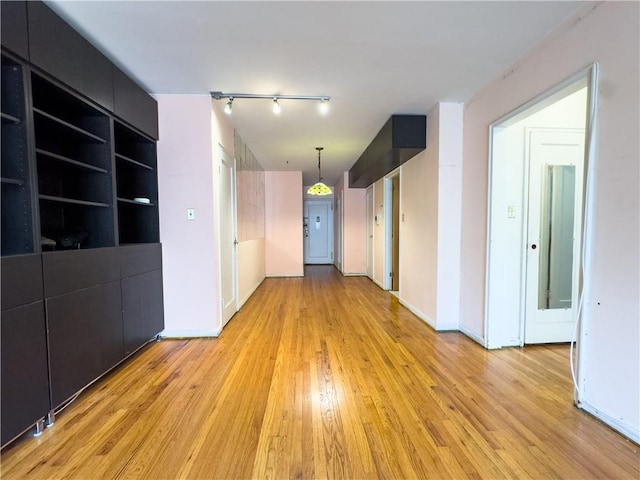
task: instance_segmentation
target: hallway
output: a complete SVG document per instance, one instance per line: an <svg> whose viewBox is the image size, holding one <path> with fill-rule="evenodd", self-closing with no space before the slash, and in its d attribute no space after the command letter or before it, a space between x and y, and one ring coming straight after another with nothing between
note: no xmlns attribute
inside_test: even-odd
<svg viewBox="0 0 640 480"><path fill-rule="evenodd" d="M573 407L566 346L545 346L487 351L460 333L436 333L365 277L343 277L331 266L307 266L304 278L267 278L217 339L166 340L153 344L84 393L58 417L56 423L39 438L22 438L2 453L2 478L55 478L243 479L252 478L638 478L638 448L593 418Z"/></svg>

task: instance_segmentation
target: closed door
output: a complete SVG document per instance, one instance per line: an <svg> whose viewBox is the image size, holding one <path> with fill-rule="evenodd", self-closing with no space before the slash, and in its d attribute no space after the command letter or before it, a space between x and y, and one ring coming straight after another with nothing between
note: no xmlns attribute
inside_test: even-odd
<svg viewBox="0 0 640 480"><path fill-rule="evenodd" d="M529 141L529 197L527 239L526 307L525 322L525 344L567 342L571 340L578 305L580 254L581 248L584 147L584 132L570 131L541 131L531 130L528 135Z"/></svg>
<svg viewBox="0 0 640 480"><path fill-rule="evenodd" d="M237 311L236 288L236 248L237 244L235 222L235 174L234 161L221 147L220 180L219 200L220 204L220 239L221 265L222 325L224 326Z"/></svg>
<svg viewBox="0 0 640 480"><path fill-rule="evenodd" d="M304 235L305 259L305 264L331 264L333 261L333 232L332 225L333 221L332 210L332 200L326 200L324 201L306 201L304 208L304 225L305 231Z"/></svg>

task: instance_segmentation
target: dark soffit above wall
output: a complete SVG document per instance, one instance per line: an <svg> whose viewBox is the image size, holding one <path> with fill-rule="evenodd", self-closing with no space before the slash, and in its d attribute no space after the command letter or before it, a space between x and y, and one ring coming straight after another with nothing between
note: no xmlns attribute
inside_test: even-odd
<svg viewBox="0 0 640 480"><path fill-rule="evenodd" d="M426 115L392 115L352 167L349 172L349 188L366 188L426 148Z"/></svg>

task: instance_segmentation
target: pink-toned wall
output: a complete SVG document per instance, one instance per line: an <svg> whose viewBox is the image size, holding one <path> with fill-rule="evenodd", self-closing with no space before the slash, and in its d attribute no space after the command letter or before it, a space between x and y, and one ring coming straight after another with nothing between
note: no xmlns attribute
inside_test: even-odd
<svg viewBox="0 0 640 480"><path fill-rule="evenodd" d="M228 127L213 122L211 100L209 96L157 95L159 114L158 170L160 217L160 235L163 251L163 266L165 329L164 336L205 336L216 335L220 329L219 306L219 260L217 252L214 204L214 187L217 169L213 168L212 150L218 142L228 142ZM188 208L195 208L195 220L189 221L186 214Z"/></svg>
<svg viewBox="0 0 640 480"><path fill-rule="evenodd" d="M303 211L302 172L279 172L267 171L265 175L265 259L267 276L304 276L303 259L303 229L302 225Z"/></svg>
<svg viewBox="0 0 640 480"><path fill-rule="evenodd" d="M336 234L336 244L334 249L336 253L340 249L342 261L341 272L345 275L366 275L366 189L348 188L348 172L344 172L334 187L334 195L341 196L342 201L341 208L341 215L342 225L335 225L334 232L339 232L340 227L342 231L342 245L338 245L340 236ZM337 214L333 217L339 219Z"/></svg>
<svg viewBox="0 0 640 480"><path fill-rule="evenodd" d="M635 440L640 442L640 351L637 346L640 335L640 248L640 181L640 147L638 142L640 93L640 4L636 2L603 2L594 6L590 4L559 31L528 54L504 75L492 82L474 96L466 105L464 123L463 225L462 237L461 328L481 339L484 335L484 310L487 220L488 130L491 123L594 62L599 64L597 127L594 160L590 167L593 175L591 195L587 202L590 213L587 234L583 311L579 349L580 405Z"/></svg>
<svg viewBox="0 0 640 480"><path fill-rule="evenodd" d="M400 290L399 295L402 302L435 329L437 315L438 221L438 188L439 110L436 105L427 115L427 149L401 166L401 207L404 220L400 224Z"/></svg>

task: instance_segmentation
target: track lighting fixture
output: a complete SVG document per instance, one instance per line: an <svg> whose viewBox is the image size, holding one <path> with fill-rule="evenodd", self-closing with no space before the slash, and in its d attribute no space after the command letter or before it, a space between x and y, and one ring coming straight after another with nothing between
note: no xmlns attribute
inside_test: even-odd
<svg viewBox="0 0 640 480"><path fill-rule="evenodd" d="M233 97L231 97L225 106L224 111L227 115L230 115L232 113L232 109Z"/></svg>
<svg viewBox="0 0 640 480"><path fill-rule="evenodd" d="M269 95L257 94L235 93L225 93L218 91L214 91L210 92L212 99L219 100L228 99L227 103L224 109L224 113L231 114L234 100L238 98L245 99L269 99L273 100L272 107L274 114L280 114L281 110L280 100L308 100L319 101L319 111L322 115L326 115L328 113L330 97L326 96L287 95Z"/></svg>
<svg viewBox="0 0 640 480"><path fill-rule="evenodd" d="M322 182L321 169L321 152L323 149L323 147L315 147L318 152L318 161L319 179L317 183L312 186L307 190L307 194L312 195L321 196L332 195L332 189L326 185Z"/></svg>

